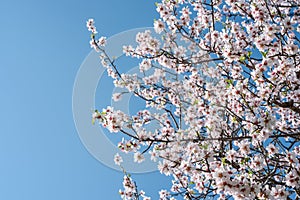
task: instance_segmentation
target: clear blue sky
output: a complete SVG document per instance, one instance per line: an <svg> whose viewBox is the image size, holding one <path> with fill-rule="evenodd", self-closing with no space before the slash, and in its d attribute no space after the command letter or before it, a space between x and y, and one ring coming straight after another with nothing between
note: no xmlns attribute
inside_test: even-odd
<svg viewBox="0 0 300 200"><path fill-rule="evenodd" d="M77 71L84 59L90 51L89 42L89 35L84 24L88 18L94 18L99 32L108 37L125 30L139 27L152 26L153 20L157 15L155 11L154 0L105 1L101 0L89 1L70 1L62 0L40 1L3 0L0 4L0 89L1 93L0 104L0 135L0 199L11 200L54 200L68 200L120 199L117 190L121 188L122 174L104 166L90 155L82 144L75 129L72 113L72 90ZM152 194L165 184L157 173L136 175L139 187ZM153 199L158 199L155 195Z"/></svg>

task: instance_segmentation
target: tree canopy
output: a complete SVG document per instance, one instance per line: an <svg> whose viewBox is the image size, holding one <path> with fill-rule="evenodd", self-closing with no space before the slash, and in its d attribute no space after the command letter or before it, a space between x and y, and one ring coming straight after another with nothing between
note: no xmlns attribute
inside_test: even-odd
<svg viewBox="0 0 300 200"><path fill-rule="evenodd" d="M169 191L161 190L159 193L162 200L182 198L187 199L291 199L300 198L300 57L299 53L300 31L300 0L163 0L155 5L160 18L154 21L154 29L161 38L154 37L149 30L136 35L137 46L124 46L123 51L127 56L140 59L140 74L123 74L112 58L105 53L105 37L98 37L97 32L92 19L87 22L88 29L92 32L91 47L100 52L101 61L115 85L138 97L145 102L146 108L131 116L111 107L93 113L93 118L113 133L119 133L127 136L118 144L121 151L134 152L134 160L141 163L144 159L144 154L149 153L162 174L173 176L172 186ZM138 191L135 182L125 173L123 185L124 190L119 191L123 199L150 199L144 192ZM117 93L112 96L116 101L122 98L123 93ZM115 155L116 164L121 165L122 157ZM154 129L148 128L151 123L160 124ZM155 108L157 112L151 111L147 108Z"/></svg>

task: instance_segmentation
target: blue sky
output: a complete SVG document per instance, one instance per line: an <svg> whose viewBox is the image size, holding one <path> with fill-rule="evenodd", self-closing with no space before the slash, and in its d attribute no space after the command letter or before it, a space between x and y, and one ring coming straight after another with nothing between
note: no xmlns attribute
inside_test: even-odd
<svg viewBox="0 0 300 200"><path fill-rule="evenodd" d="M153 20L157 16L153 0L107 1L100 0L94 1L69 1L63 0L41 1L36 0L22 1L7 0L0 3L0 90L2 94L0 100L1 115L0 139L0 199L13 200L21 199L26 200L70 199L74 200L89 199L119 199L117 192L121 185L123 174L106 167L91 156L80 141L73 121L72 110L72 90L77 71L84 59L91 50L89 46L89 33L86 29L85 23L88 18L95 18L99 34L109 37L120 32L134 28L152 26ZM152 195L161 187L167 188L159 173L152 173L140 175L134 175L139 186Z"/></svg>

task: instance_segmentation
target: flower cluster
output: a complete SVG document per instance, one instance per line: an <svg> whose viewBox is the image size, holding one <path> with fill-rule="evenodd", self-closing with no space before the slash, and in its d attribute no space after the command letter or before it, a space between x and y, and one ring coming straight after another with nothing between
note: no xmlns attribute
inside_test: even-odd
<svg viewBox="0 0 300 200"><path fill-rule="evenodd" d="M141 199L138 197L140 197L144 200L150 200L150 197L146 196L145 197L145 192L141 190L141 191L138 192L136 186L135 182L132 180L128 174L125 174L123 180L123 184L124 190L119 190L119 194L120 194L122 199L125 200L134 200Z"/></svg>
<svg viewBox="0 0 300 200"><path fill-rule="evenodd" d="M104 47L106 43L106 37L100 37L96 42L95 37L95 35L98 33L94 24L94 20L93 19L89 19L86 23L86 27L88 28L88 32L89 31L92 33L91 36L90 44L91 48L95 49L97 52L101 50L100 47Z"/></svg>
<svg viewBox="0 0 300 200"><path fill-rule="evenodd" d="M108 106L107 108L103 109L101 113L97 110L93 113L93 120L98 120L99 122L100 123L111 132L118 132L125 123L127 121L123 121L126 120L128 117L123 112L119 110L115 111L114 110L112 107Z"/></svg>

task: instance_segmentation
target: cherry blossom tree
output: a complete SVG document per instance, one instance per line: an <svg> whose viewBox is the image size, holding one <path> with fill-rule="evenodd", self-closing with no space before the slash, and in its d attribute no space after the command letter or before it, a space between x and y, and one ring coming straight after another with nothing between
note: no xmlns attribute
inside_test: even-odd
<svg viewBox="0 0 300 200"><path fill-rule="evenodd" d="M115 86L130 92L145 102L145 108L132 116L111 107L93 113L93 119L113 133L119 133L125 136L118 146L123 152L134 152L134 161L143 162L145 153L150 153L152 161L157 162L158 168L162 174L173 177L171 189L159 191L160 200L187 199L300 199L300 56L299 52L300 36L300 0L163 0L155 5L160 18L154 21L155 32L162 37L158 39L148 31L136 35L137 46L124 46L123 51L127 56L140 59L140 74L124 74L111 58L105 53L105 37L98 38L93 19L87 22L88 29L92 32L91 47L99 52L102 63L107 69L108 75L112 77ZM143 191L139 191L134 181L124 170L124 190L119 191L123 199L149 199ZM123 93L117 93L112 96L116 101L122 98ZM114 161L121 166L122 158L117 154ZM154 130L148 128L151 123L159 124ZM153 112L148 108L152 108L160 112Z"/></svg>

